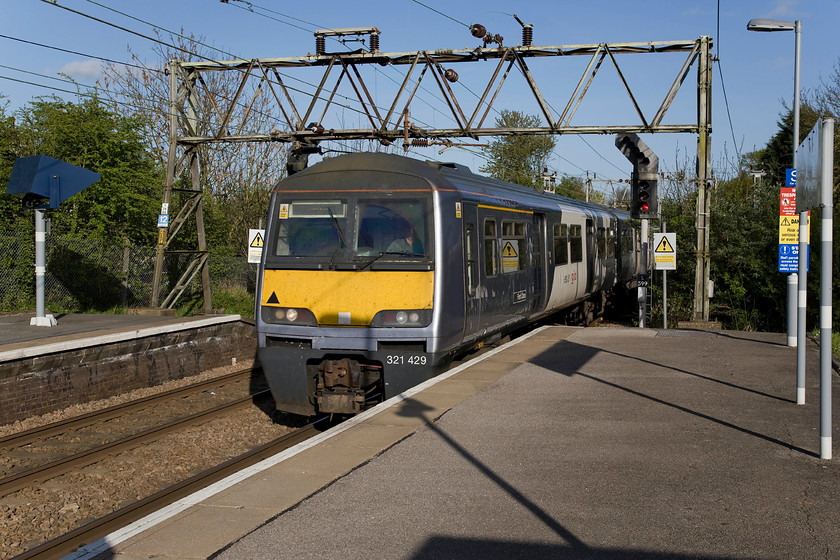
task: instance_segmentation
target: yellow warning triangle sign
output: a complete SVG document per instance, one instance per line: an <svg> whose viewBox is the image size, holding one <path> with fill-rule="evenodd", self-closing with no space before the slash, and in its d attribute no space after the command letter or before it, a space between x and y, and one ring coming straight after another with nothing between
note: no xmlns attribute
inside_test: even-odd
<svg viewBox="0 0 840 560"><path fill-rule="evenodd" d="M675 252L673 247L668 240L668 238L663 236L659 243L655 249L655 252L659 253L663 252L664 253L671 253Z"/></svg>
<svg viewBox="0 0 840 560"><path fill-rule="evenodd" d="M503 249L502 254L503 257L514 257L518 256L516 251L510 242L507 242Z"/></svg>
<svg viewBox="0 0 840 560"><path fill-rule="evenodd" d="M791 225L786 216L782 221L781 220L780 226L787 226Z"/></svg>
<svg viewBox="0 0 840 560"><path fill-rule="evenodd" d="M259 233L258 232L250 244L250 247L258 248L262 248L264 245L264 240L261 234Z"/></svg>

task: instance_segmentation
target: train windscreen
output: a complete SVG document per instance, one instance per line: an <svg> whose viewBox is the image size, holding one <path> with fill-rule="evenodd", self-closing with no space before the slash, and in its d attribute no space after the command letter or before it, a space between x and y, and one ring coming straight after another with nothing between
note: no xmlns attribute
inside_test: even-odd
<svg viewBox="0 0 840 560"><path fill-rule="evenodd" d="M352 199L316 200L297 200L279 204L277 219L275 225L274 257L327 257L333 260L351 260L374 256L384 260L403 257L415 258L428 256L430 226L426 219L430 214L427 201L419 198L401 198L392 200Z"/></svg>

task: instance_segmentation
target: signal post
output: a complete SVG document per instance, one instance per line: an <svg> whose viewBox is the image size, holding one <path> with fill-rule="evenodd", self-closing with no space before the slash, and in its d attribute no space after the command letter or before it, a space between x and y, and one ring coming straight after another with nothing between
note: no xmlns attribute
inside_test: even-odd
<svg viewBox="0 0 840 560"><path fill-rule="evenodd" d="M649 264L648 260L649 246L649 218L659 219L658 180L658 156L634 133L623 133L616 136L615 145L633 165L633 169L631 177L631 197L630 212L632 218L641 220L641 242L640 271L637 277L639 309L639 327L647 328L647 291L649 284Z"/></svg>

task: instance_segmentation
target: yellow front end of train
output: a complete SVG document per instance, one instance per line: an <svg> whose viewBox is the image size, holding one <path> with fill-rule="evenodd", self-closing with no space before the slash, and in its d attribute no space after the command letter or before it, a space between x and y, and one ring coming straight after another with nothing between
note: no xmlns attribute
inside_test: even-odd
<svg viewBox="0 0 840 560"><path fill-rule="evenodd" d="M395 323L405 315L405 323L420 323L419 312L432 310L434 290L434 271L306 270L268 270L263 271L261 304L266 321L324 327L369 327L378 323L385 325ZM273 319L265 315L274 313Z"/></svg>

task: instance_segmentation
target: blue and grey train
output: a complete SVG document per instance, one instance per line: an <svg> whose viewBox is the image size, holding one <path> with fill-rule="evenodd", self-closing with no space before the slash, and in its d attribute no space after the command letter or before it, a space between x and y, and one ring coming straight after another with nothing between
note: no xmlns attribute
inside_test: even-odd
<svg viewBox="0 0 840 560"><path fill-rule="evenodd" d="M326 159L279 182L272 193L263 254L258 276L256 315L258 355L278 410L302 415L358 413L371 395L389 398L443 371L455 357L558 311L571 308L588 310L603 301L606 292L635 278L638 260L636 231L627 224L628 213L551 194L477 175L463 165L421 161L393 154L361 153Z"/></svg>

